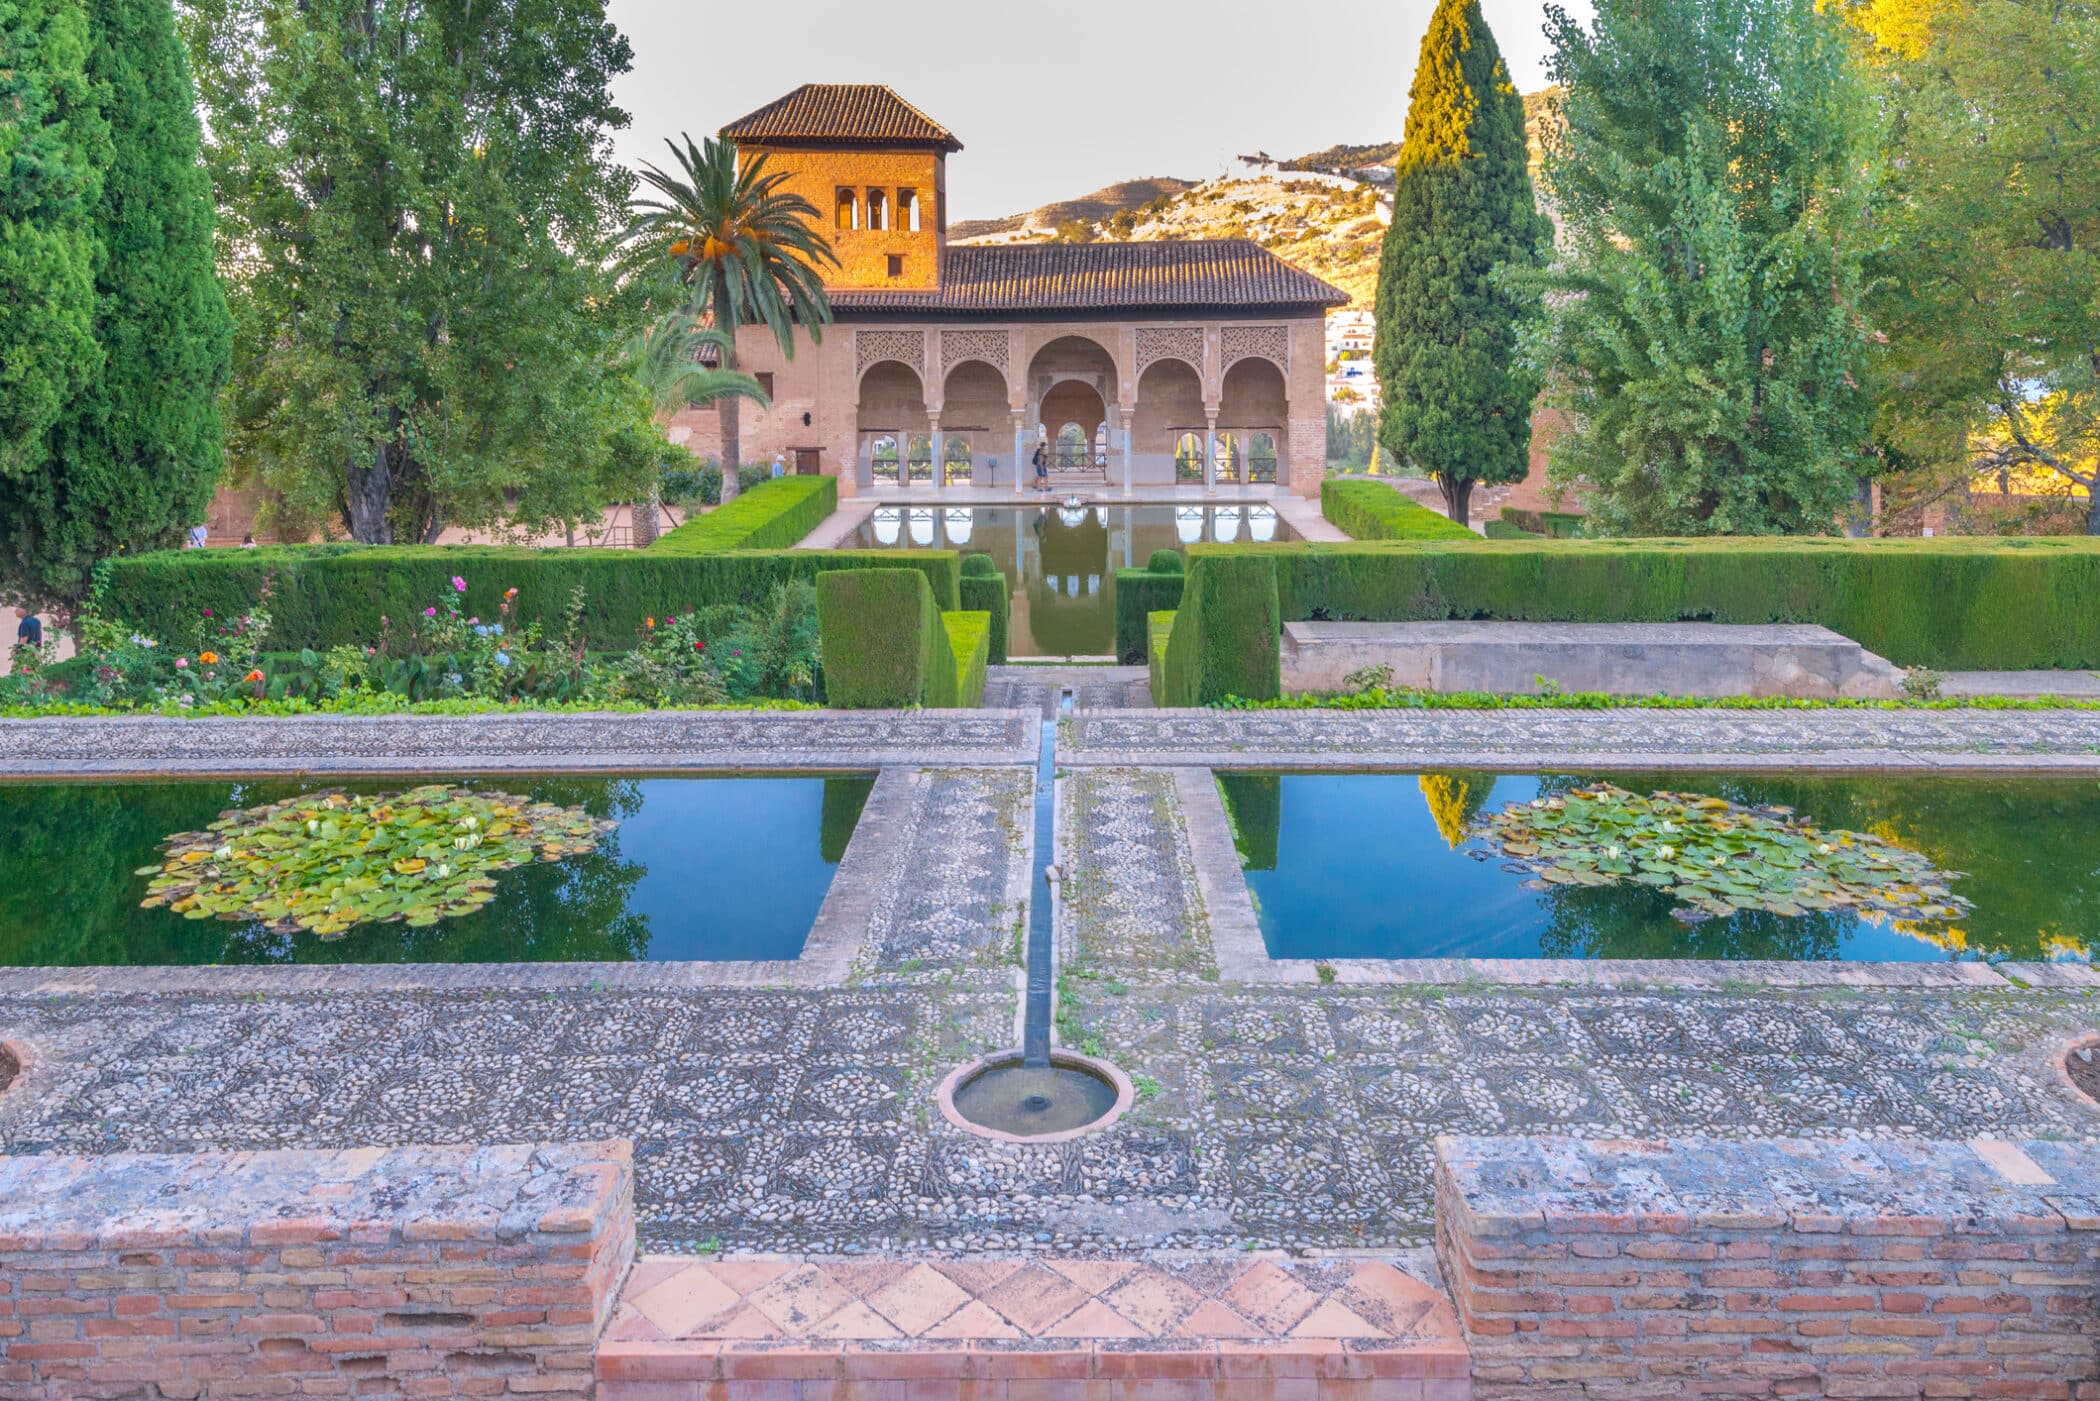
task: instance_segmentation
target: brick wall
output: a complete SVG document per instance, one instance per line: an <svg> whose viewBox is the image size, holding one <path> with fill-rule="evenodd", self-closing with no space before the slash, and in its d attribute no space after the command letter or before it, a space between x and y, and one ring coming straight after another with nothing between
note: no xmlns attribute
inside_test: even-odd
<svg viewBox="0 0 2100 1401"><path fill-rule="evenodd" d="M401 1148L330 1152L0 1158L0 1399L50 1401L61 1398L301 1395L484 1396L589 1392L592 1351L634 1254L631 1156L625 1142L541 1147Z"/></svg>
<svg viewBox="0 0 2100 1401"><path fill-rule="evenodd" d="M2100 1146L2036 1142L1594 1142L1540 1138L1441 1138L1435 1182L1438 1254L1472 1353L1475 1398L1624 1398L1686 1395L1880 1397L2100 1397L2095 1351L2100 1317Z"/></svg>

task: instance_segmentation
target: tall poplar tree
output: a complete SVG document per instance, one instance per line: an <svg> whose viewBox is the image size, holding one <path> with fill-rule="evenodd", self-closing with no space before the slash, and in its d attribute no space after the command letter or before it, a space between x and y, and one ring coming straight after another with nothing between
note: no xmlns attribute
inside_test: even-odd
<svg viewBox="0 0 2100 1401"><path fill-rule="evenodd" d="M1875 333L1862 305L1877 231L1869 214L1878 186L1879 127L1842 29L1811 0L1598 0L1588 31L1557 7L1549 11L1553 79L1564 87L1559 124L1547 137L1544 179L1563 231L1529 349L1574 423L1556 446L1550 472L1558 484L1579 486L1598 526L1625 534L1754 534L1831 531L1874 465L1867 355Z"/></svg>
<svg viewBox="0 0 2100 1401"><path fill-rule="evenodd" d="M1464 525L1474 484L1522 481L1528 469L1531 416L1538 379L1516 360L1517 324L1528 298L1509 273L1534 267L1552 228L1538 210L1527 166L1523 101L1508 75L1477 0L1440 0L1423 41L1396 171L1393 219L1384 241L1376 301L1374 360L1383 398L1378 434L1385 451L1437 480L1450 518Z"/></svg>
<svg viewBox="0 0 2100 1401"><path fill-rule="evenodd" d="M185 21L206 115L206 152L221 206L221 243L238 324L231 391L230 457L267 488L295 522L335 522L362 543L432 541L447 524L547 530L594 517L605 503L645 491L665 447L621 350L641 320L637 298L621 290L610 261L634 182L612 158L608 133L627 122L609 88L632 54L596 0L192 0Z"/></svg>

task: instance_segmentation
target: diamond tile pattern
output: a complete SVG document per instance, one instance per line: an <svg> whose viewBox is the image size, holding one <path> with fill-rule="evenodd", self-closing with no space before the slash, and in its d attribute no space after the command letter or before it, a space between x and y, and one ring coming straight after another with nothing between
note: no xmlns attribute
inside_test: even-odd
<svg viewBox="0 0 2100 1401"><path fill-rule="evenodd" d="M900 1340L987 1341L1066 1347L1075 1342L1200 1342L1218 1339L1330 1339L1363 1345L1458 1346L1459 1329L1450 1305L1437 1289L1382 1261L1199 1260L1018 1262L926 1260L903 1262L733 1259L709 1263L664 1256L639 1263L620 1303L609 1337L624 1343L771 1344Z"/></svg>

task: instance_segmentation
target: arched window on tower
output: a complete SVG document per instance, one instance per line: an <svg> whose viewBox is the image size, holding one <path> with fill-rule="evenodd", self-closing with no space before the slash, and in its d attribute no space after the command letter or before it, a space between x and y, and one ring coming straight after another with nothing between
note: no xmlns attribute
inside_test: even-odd
<svg viewBox="0 0 2100 1401"><path fill-rule="evenodd" d="M867 196L867 216L866 227L871 230L884 230L888 228L888 210L886 192L880 189L870 189Z"/></svg>
<svg viewBox="0 0 2100 1401"><path fill-rule="evenodd" d="M910 188L901 188L897 194L897 216L899 228L912 232L920 232L920 204L917 190Z"/></svg>
<svg viewBox="0 0 2100 1401"><path fill-rule="evenodd" d="M850 188L841 187L836 190L835 217L836 228L840 230L850 230L858 227L858 206L856 192Z"/></svg>

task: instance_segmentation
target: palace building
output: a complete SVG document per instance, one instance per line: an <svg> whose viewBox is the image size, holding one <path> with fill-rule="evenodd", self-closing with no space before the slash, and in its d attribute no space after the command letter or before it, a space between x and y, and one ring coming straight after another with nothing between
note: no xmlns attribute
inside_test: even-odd
<svg viewBox="0 0 2100 1401"><path fill-rule="evenodd" d="M741 366L770 388L771 410L741 409L741 455L746 465L781 459L790 471L838 475L843 495L893 488L932 491L967 485L1020 489L1038 442L1050 447L1055 484L1133 489L1268 483L1305 495L1317 494L1325 465L1324 315L1347 295L1247 240L950 245L947 236L947 157L963 149L953 134L883 85L807 85L721 128L743 156L763 155L823 216L840 265L826 273L835 319L818 341L799 331L791 359L764 328L744 328L737 343ZM671 436L701 455L719 451L718 416L712 407L679 414Z"/></svg>

